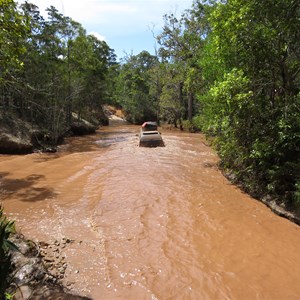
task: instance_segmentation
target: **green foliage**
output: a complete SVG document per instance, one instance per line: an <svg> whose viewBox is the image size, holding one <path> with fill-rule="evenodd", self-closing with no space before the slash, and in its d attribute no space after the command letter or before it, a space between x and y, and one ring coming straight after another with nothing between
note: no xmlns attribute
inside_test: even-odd
<svg viewBox="0 0 300 300"><path fill-rule="evenodd" d="M148 120L157 120L158 105L158 101L155 88L151 88L151 84L155 82L155 73L149 71L154 69L158 62L156 57L151 55L146 51L144 51L135 56L129 56L120 68L117 84L117 103L122 106L125 112L128 121L138 124Z"/></svg>
<svg viewBox="0 0 300 300"><path fill-rule="evenodd" d="M192 132L192 133L201 131L201 123L199 121L199 116L196 116L195 118L194 116L192 120L183 120L182 123L183 129L187 131Z"/></svg>
<svg viewBox="0 0 300 300"><path fill-rule="evenodd" d="M300 183L298 180L295 185L294 200L296 204L297 202L297 205L300 205Z"/></svg>
<svg viewBox="0 0 300 300"><path fill-rule="evenodd" d="M0 13L0 52L1 56L0 73L0 110L6 114L16 114L37 126L43 131L47 133L49 143L56 144L61 136L69 129L72 121L72 113L76 112L79 118L84 118L99 125L99 115L102 111L101 107L111 96L113 89L109 75L111 70L115 65L115 56L113 52L105 42L87 34L80 24L58 12L56 8L52 6L47 9L48 15L47 21L42 17L37 6L26 2L19 7L11 0L1 0Z"/></svg>
<svg viewBox="0 0 300 300"><path fill-rule="evenodd" d="M177 64L173 63L165 63L161 65L163 71L163 75L161 78L161 91L159 99L160 105L160 117L169 123L173 123L176 128L179 121L179 124L186 114L186 109L184 104L186 97L183 92L183 79Z"/></svg>
<svg viewBox="0 0 300 300"><path fill-rule="evenodd" d="M5 291L8 286L9 282L9 273L11 270L11 261L10 250L17 250L16 246L9 240L10 235L15 232L15 226L14 221L10 221L4 216L3 211L3 209L0 205L0 299L4 299Z"/></svg>
<svg viewBox="0 0 300 300"><path fill-rule="evenodd" d="M17 10L16 3L12 0L1 0L0 11L0 67L0 86L4 84L4 79L11 73L14 68L18 69L22 67L23 63L20 59L20 55L24 53L26 50L22 43L29 29L26 20L22 14Z"/></svg>
<svg viewBox="0 0 300 300"><path fill-rule="evenodd" d="M167 120L176 124L178 120L185 119L191 121L195 113L196 109L194 101L196 91L202 90L205 85L202 74L202 70L198 58L203 49L205 39L210 29L207 18L208 6L204 5L199 1L195 1L193 5L193 9L185 11L179 19L173 14L163 16L165 22L161 34L156 37L160 46L159 53L163 63L165 71L162 77L162 92L160 100L162 108L162 118Z"/></svg>
<svg viewBox="0 0 300 300"><path fill-rule="evenodd" d="M9 293L5 293L5 299L8 300L12 300L14 297L15 296Z"/></svg>
<svg viewBox="0 0 300 300"><path fill-rule="evenodd" d="M231 126L232 128L238 129L240 125L239 115L239 111L247 107L254 93L249 88L249 81L241 70L233 69L231 72L224 74L224 78L222 81L216 82L204 96L200 96L199 99L202 105L202 110L203 114L202 121L202 129L205 131L215 135L218 134L225 134Z"/></svg>
<svg viewBox="0 0 300 300"><path fill-rule="evenodd" d="M204 68L203 75L209 84L207 93L198 93L198 98L202 106L202 114L199 118L202 128L207 132L216 136L217 148L220 154L223 166L232 169L239 181L243 182L246 190L258 196L269 194L292 206L298 201L299 163L300 121L299 104L300 78L299 48L300 44L299 36L294 34L295 26L299 26L300 7L297 1L280 0L275 3L252 1L231 0L224 2L216 2L213 6L208 17L212 29L207 40L203 54L200 58L200 65Z"/></svg>

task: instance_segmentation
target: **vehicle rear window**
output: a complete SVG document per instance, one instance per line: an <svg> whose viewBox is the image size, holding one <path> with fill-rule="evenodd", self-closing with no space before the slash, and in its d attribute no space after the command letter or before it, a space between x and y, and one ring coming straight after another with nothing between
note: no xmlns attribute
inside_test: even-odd
<svg viewBox="0 0 300 300"><path fill-rule="evenodd" d="M159 133L157 132L143 132L143 135L156 135Z"/></svg>

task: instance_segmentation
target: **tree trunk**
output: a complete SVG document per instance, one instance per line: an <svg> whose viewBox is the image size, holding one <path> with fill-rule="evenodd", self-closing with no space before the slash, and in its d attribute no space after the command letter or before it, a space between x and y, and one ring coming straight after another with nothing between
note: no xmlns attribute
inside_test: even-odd
<svg viewBox="0 0 300 300"><path fill-rule="evenodd" d="M191 121L193 116L193 95L194 94L190 93L188 95L188 120Z"/></svg>

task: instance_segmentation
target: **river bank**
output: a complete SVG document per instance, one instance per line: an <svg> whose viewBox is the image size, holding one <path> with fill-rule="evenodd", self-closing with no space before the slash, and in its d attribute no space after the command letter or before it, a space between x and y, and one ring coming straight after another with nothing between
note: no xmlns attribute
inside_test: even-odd
<svg viewBox="0 0 300 300"><path fill-rule="evenodd" d="M56 240L52 242L35 242L26 238L21 234L15 234L9 239L18 247L19 251L11 251L11 257L13 269L10 275L10 285L6 292L13 296L13 300L25 300L29 299L33 300L42 299L57 299L80 300L89 300L90 298L73 294L70 289L62 284L67 264L64 260L61 250L75 241L65 238L60 241Z"/></svg>
<svg viewBox="0 0 300 300"><path fill-rule="evenodd" d="M80 136L95 133L99 126L108 125L108 118L102 109L99 113L99 118L91 122L79 117L76 113L72 113L72 117L71 122L68 126L64 124L61 128L42 128L24 118L20 118L15 114L6 115L0 112L0 154L29 154L37 151L48 152L56 152L58 145L63 143L64 138L71 136Z"/></svg>

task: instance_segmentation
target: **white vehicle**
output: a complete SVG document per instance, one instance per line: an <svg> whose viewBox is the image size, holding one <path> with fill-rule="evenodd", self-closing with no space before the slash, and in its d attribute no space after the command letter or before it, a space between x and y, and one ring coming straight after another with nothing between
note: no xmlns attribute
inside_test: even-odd
<svg viewBox="0 0 300 300"><path fill-rule="evenodd" d="M144 122L140 131L139 138L139 146L150 147L152 147L165 146L162 138L160 133L158 132L157 127L157 123L155 122Z"/></svg>

